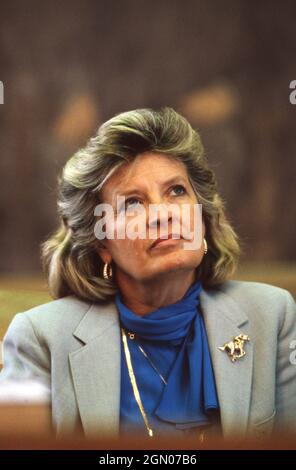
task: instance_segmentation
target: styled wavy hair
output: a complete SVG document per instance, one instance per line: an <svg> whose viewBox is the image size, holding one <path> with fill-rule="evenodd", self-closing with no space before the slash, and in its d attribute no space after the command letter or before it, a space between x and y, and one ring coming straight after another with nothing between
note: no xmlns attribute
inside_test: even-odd
<svg viewBox="0 0 296 470"><path fill-rule="evenodd" d="M118 290L114 280L105 280L102 275L103 263L95 247L98 242L94 232L95 219L94 208L100 202L100 191L107 179L122 165L130 161L138 155L147 151L161 153L183 162L187 169L188 176L199 202L202 206L202 212L205 225L208 250L197 270L197 277L205 288L219 284L230 278L236 269L240 253L238 238L226 217L224 203L218 193L216 178L213 171L209 168L199 134L191 126L189 122L172 108L164 107L157 111L152 109L138 109L118 114L101 125L96 135L90 139L85 147L77 151L68 161L58 179L58 212L60 219L60 225L50 238L41 244L41 252L43 267L47 275L49 289L53 298L59 298L73 294L83 299L98 302L111 301Z"/></svg>

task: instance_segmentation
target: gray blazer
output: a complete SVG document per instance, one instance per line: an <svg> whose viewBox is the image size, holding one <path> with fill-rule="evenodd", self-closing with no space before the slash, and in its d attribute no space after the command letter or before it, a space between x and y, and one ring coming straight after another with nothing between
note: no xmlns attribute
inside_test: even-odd
<svg viewBox="0 0 296 470"><path fill-rule="evenodd" d="M264 283L228 281L215 288L201 291L200 306L204 317L214 370L221 413L221 422L224 436L230 437L232 433L251 433L258 436L270 433L275 423L296 426L296 370L293 340L296 340L296 309L294 300L288 291ZM6 379L36 378L44 383L51 392L52 417L57 433L72 432L82 425L83 431L88 436L101 433L116 437L119 430L120 404L120 329L118 313L114 302L103 305L80 300L73 295L31 309L14 317L4 339L4 367L0 375L0 387ZM245 344L246 355L235 362L231 361L227 353L217 348L242 333L250 335L250 342Z"/></svg>

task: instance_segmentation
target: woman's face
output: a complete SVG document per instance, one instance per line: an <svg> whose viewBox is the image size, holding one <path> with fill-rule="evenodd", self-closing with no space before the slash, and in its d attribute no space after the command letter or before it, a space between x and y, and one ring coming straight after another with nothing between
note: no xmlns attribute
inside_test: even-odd
<svg viewBox="0 0 296 470"><path fill-rule="evenodd" d="M194 205L198 203L196 196L189 181L186 168L182 163L162 154L149 152L138 155L135 160L120 167L107 181L102 189L102 202L112 205L114 212L114 239L104 239L98 245L98 251L104 263L113 261L116 266L116 277L124 275L140 282L148 281L178 271L194 271L201 261L204 253L204 247L203 243L193 249L184 249L185 238L170 240L153 245L160 236L164 239L170 238L170 233L176 233L174 220L179 219L179 233L183 233L187 240L192 240L194 229ZM123 219L125 227L136 226L137 231L141 227L143 237L143 228L146 228L144 238L137 237L131 237L125 233L125 237L118 238L118 233L123 227ZM165 208L175 207L172 212L168 211L151 212L151 204L163 204ZM196 230L201 231L201 241L204 235L204 225L199 217L199 226ZM124 197L125 204L118 206L118 196ZM187 205L187 217L182 216L182 208ZM177 218L173 219L173 211ZM165 231L160 232L160 226ZM166 233L166 223L168 229ZM187 235L192 234L191 238Z"/></svg>

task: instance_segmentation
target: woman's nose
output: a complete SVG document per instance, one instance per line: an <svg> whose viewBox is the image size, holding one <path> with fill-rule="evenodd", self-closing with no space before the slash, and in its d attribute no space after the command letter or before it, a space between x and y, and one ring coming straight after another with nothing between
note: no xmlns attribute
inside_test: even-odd
<svg viewBox="0 0 296 470"><path fill-rule="evenodd" d="M147 218L147 222L149 227L152 228L166 226L172 219L172 215L168 205L163 203L159 203L159 204L153 206L149 204L149 208Z"/></svg>

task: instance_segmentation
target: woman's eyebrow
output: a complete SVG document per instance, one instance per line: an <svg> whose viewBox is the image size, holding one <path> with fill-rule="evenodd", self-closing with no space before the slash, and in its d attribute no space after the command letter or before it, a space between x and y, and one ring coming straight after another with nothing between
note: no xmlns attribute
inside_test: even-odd
<svg viewBox="0 0 296 470"><path fill-rule="evenodd" d="M144 193L146 189L147 188L142 188L138 187L136 188L129 188L121 190L116 191L115 196L118 195L126 195L124 196L134 193ZM168 186L171 184L183 182L183 183L188 184L188 180L185 178L181 176L178 175L165 181L160 184L163 186Z"/></svg>

